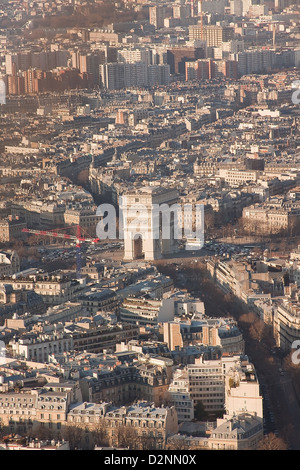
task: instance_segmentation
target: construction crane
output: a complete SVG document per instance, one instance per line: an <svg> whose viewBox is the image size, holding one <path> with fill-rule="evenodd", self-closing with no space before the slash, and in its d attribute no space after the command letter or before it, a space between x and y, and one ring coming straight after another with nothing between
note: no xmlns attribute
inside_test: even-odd
<svg viewBox="0 0 300 470"><path fill-rule="evenodd" d="M201 33L201 39L203 42L203 36L204 38L203 31L203 0L201 0L199 1L200 11L200 17Z"/></svg>
<svg viewBox="0 0 300 470"><path fill-rule="evenodd" d="M273 37L272 42L273 46L275 49L276 51L276 25L275 22L272 26L272 39Z"/></svg>
<svg viewBox="0 0 300 470"><path fill-rule="evenodd" d="M191 8L191 17L194 17L194 0L191 0L190 4Z"/></svg>
<svg viewBox="0 0 300 470"><path fill-rule="evenodd" d="M77 251L76 255L77 263L76 275L77 279L81 279L81 243L90 243L94 244L99 242L101 240L98 238L86 238L81 235L83 229L79 225L75 225L70 227L64 227L63 229L45 230L38 230L30 229L26 228L22 229L22 232L41 236L47 236L56 238L60 238L66 240L74 240L76 243L76 249ZM76 236L66 233L59 233L60 230L72 229L76 228Z"/></svg>

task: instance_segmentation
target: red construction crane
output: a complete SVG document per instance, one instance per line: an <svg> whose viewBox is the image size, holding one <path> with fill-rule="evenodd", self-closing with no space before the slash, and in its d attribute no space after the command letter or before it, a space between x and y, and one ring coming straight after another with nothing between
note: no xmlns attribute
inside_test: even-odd
<svg viewBox="0 0 300 470"><path fill-rule="evenodd" d="M47 230L48 231L42 230L37 230L25 228L21 230L23 232L41 236L47 236L56 238L60 238L66 240L73 240L76 242L77 254L77 269L76 271L78 280L81 276L81 251L80 247L82 243L97 243L101 240L98 238L87 238L82 236L81 234L83 230L79 225L69 227L65 227L61 229ZM73 231L76 227L76 236L66 233L59 233L60 230L73 229Z"/></svg>

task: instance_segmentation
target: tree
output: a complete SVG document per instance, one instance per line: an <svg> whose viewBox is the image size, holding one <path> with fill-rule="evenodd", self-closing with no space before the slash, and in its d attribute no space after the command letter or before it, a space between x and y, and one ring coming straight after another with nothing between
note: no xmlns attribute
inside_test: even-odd
<svg viewBox="0 0 300 470"><path fill-rule="evenodd" d="M240 323L244 325L245 327L249 327L250 328L253 323L257 320L257 315L252 312L247 312L240 315L239 319Z"/></svg>
<svg viewBox="0 0 300 470"><path fill-rule="evenodd" d="M164 393L162 402L164 405L165 406L172 406L173 404L172 396L170 392L168 390Z"/></svg>
<svg viewBox="0 0 300 470"><path fill-rule="evenodd" d="M32 429L28 432L28 436L29 436L34 439L45 440L49 440L54 438L55 436L52 430L45 426L44 423L41 423L37 428L33 429Z"/></svg>
<svg viewBox="0 0 300 470"><path fill-rule="evenodd" d="M196 420L201 421L206 421L208 417L208 413L207 413L203 404L202 401L198 401L195 407L195 416Z"/></svg>
<svg viewBox="0 0 300 470"><path fill-rule="evenodd" d="M116 438L118 447L122 448L137 449L138 447L138 435L137 431L133 428L125 425L124 424L120 424L116 429L115 438Z"/></svg>
<svg viewBox="0 0 300 470"><path fill-rule="evenodd" d="M69 442L70 449L73 450L78 449L81 447L84 434L84 430L79 426L75 425L66 425L62 431L62 437L64 440Z"/></svg>
<svg viewBox="0 0 300 470"><path fill-rule="evenodd" d="M288 447L285 441L281 438L277 437L274 433L269 433L271 434L266 435L260 442L257 450L287 450Z"/></svg>
<svg viewBox="0 0 300 470"><path fill-rule="evenodd" d="M229 387L232 388L236 388L237 385L234 379L235 378L230 377L229 380Z"/></svg>
<svg viewBox="0 0 300 470"><path fill-rule="evenodd" d="M212 234L214 230L215 216L213 211L208 211L205 213L204 222L204 227L206 236Z"/></svg>
<svg viewBox="0 0 300 470"><path fill-rule="evenodd" d="M265 325L263 321L259 319L257 319L250 327L249 331L252 338L253 339L259 341L257 342L261 342L264 333Z"/></svg>
<svg viewBox="0 0 300 470"><path fill-rule="evenodd" d="M173 450L177 451L182 450L190 450L190 446L183 435L182 437L179 436L175 436L175 437L169 440L167 445L166 448L168 450Z"/></svg>
<svg viewBox="0 0 300 470"><path fill-rule="evenodd" d="M107 422L103 419L100 422L95 425L91 432L91 435L94 445L99 446L109 446L109 438Z"/></svg>
<svg viewBox="0 0 300 470"><path fill-rule="evenodd" d="M4 438L2 437L6 434L6 430L4 425L2 419L0 419L0 438Z"/></svg>
<svg viewBox="0 0 300 470"><path fill-rule="evenodd" d="M143 450L155 450L159 448L158 443L159 445L159 440L153 436L145 435L140 435L138 439L139 444L138 447Z"/></svg>
<svg viewBox="0 0 300 470"><path fill-rule="evenodd" d="M89 170L82 170L78 175L77 179L77 183L82 186L85 187L88 185L89 179Z"/></svg>

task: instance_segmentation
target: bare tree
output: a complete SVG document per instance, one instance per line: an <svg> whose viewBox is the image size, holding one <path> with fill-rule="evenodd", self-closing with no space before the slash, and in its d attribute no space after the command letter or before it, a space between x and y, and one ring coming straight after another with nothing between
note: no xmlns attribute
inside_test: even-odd
<svg viewBox="0 0 300 470"><path fill-rule="evenodd" d="M83 187L87 185L89 180L89 171L87 170L82 170L78 175L77 179L77 183Z"/></svg>
<svg viewBox="0 0 300 470"><path fill-rule="evenodd" d="M34 439L43 440L49 440L54 438L55 436L52 430L47 427L42 423L41 422L39 426L28 431L27 435L32 438Z"/></svg>
<svg viewBox="0 0 300 470"><path fill-rule="evenodd" d="M109 438L108 427L107 423L103 418L99 423L95 424L95 425L91 431L91 434L94 445L101 446L109 446Z"/></svg>
<svg viewBox="0 0 300 470"><path fill-rule="evenodd" d="M2 419L0 419L0 438L3 438L3 435L4 437L7 431L7 429L4 425Z"/></svg>
<svg viewBox="0 0 300 470"><path fill-rule="evenodd" d="M136 430L132 427L127 426L123 424L121 424L116 428L116 432L115 435L118 445L118 447L124 448L135 449L138 447L138 434Z"/></svg>
<svg viewBox="0 0 300 470"><path fill-rule="evenodd" d="M84 434L84 431L82 427L75 425L68 425L63 428L62 433L62 437L64 440L69 442L70 448L72 450L78 449L81 447Z"/></svg>
<svg viewBox="0 0 300 470"><path fill-rule="evenodd" d="M156 450L163 447L162 446L163 442L162 443L162 438L158 439L153 436L147 434L145 435L140 435L138 439L139 444L139 448L143 450Z"/></svg>
<svg viewBox="0 0 300 470"><path fill-rule="evenodd" d="M249 331L252 338L253 339L259 341L257 342L261 342L263 338L264 333L265 325L263 321L259 319L257 319L250 327Z"/></svg>
<svg viewBox="0 0 300 470"><path fill-rule="evenodd" d="M167 389L164 393L163 397L162 402L164 405L165 406L171 406L173 403L172 396L171 394Z"/></svg>
<svg viewBox="0 0 300 470"><path fill-rule="evenodd" d="M257 450L287 450L288 447L286 443L282 438L278 437L273 433L269 433L271 434L266 435L260 442Z"/></svg>
<svg viewBox="0 0 300 470"><path fill-rule="evenodd" d="M169 450L173 450L177 451L182 450L190 450L190 446L188 442L187 442L185 438L177 437L171 438L167 444L166 449Z"/></svg>

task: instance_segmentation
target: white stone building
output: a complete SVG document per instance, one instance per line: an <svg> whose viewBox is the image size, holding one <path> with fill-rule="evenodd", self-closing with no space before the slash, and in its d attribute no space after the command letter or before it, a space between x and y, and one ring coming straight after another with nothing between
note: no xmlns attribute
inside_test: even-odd
<svg viewBox="0 0 300 470"><path fill-rule="evenodd" d="M167 394L167 398L168 402L171 406L175 406L177 413L179 422L190 421L194 420L194 403L191 397L189 390L189 382L188 375L186 370L177 370L174 374L172 382L169 387Z"/></svg>

